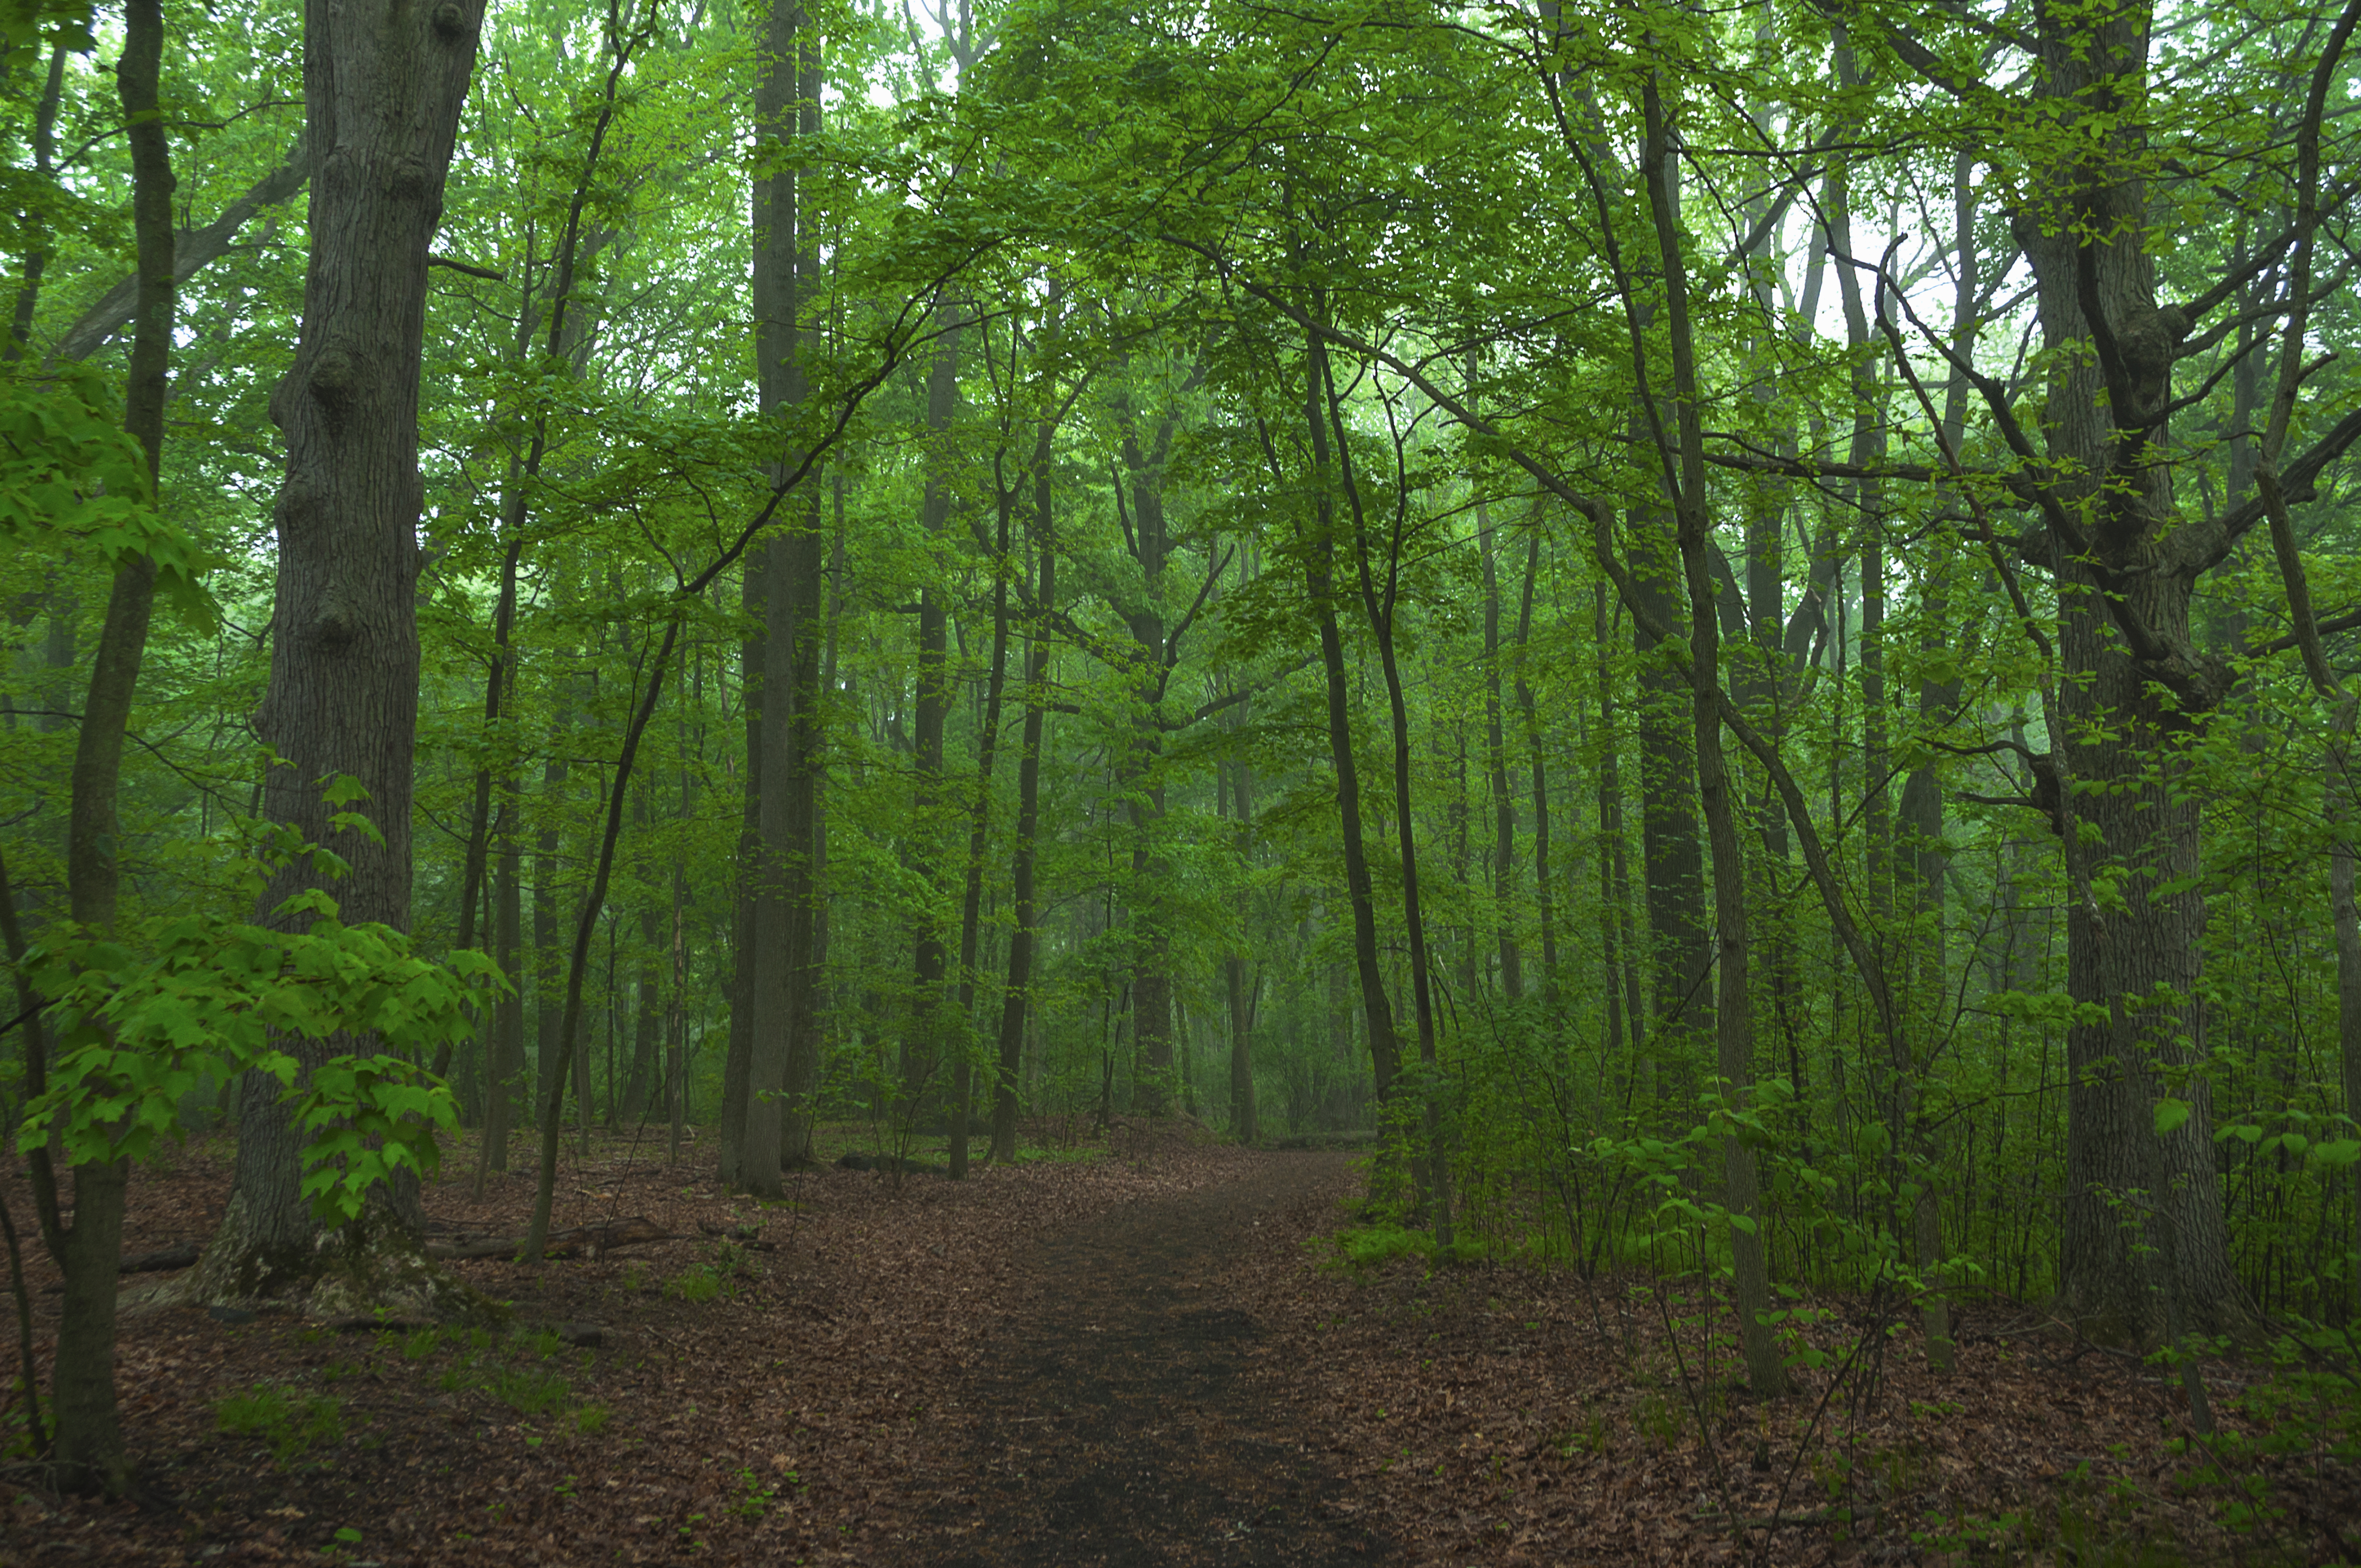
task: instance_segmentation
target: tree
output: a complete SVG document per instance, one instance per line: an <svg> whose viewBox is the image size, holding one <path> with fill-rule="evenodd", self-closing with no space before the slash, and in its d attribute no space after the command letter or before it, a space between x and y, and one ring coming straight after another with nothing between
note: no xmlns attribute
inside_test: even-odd
<svg viewBox="0 0 2361 1568"><path fill-rule="evenodd" d="M445 0L386 17L361 0L314 0L306 17L305 137L320 161L310 192L302 329L292 365L271 397L271 416L286 436L287 465L274 512L279 543L269 686L254 727L273 753L263 784L264 816L335 850L352 869L339 902L348 918L406 930L411 916L413 755L420 666L414 602L420 568L418 411L429 258L483 19L481 0ZM349 1269L345 1284L313 1301L330 1315L398 1298L437 1314L472 1308L471 1295L420 1264L416 1192L388 1188L325 1248L301 1188L297 1133L274 1089L256 1079L245 1091L236 1178L220 1232L206 1251L197 1289L211 1296L250 1297L317 1287L330 1267ZM308 862L290 861L263 892L266 920L313 883ZM347 823L331 780L354 780L372 827ZM312 1039L293 1046L297 1059L313 1065L357 1042Z"/></svg>

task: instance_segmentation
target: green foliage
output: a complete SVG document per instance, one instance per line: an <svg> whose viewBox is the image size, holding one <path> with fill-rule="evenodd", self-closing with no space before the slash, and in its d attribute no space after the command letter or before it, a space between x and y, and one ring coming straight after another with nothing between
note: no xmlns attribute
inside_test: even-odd
<svg viewBox="0 0 2361 1568"><path fill-rule="evenodd" d="M201 633L211 634L217 610L202 580L217 561L152 503L144 453L123 428L120 412L104 380L88 367L69 364L38 382L0 373L0 536L20 548L43 548L55 543L43 535L61 535L74 551L87 552L110 573L135 559L154 563L158 593L182 611Z"/></svg>
<svg viewBox="0 0 2361 1568"><path fill-rule="evenodd" d="M1379 1224L1348 1227L1326 1239L1334 1251L1328 1263L1333 1266L1360 1269L1381 1266L1401 1257L1433 1258L1435 1250L1432 1234L1392 1224Z"/></svg>
<svg viewBox="0 0 2361 1568"><path fill-rule="evenodd" d="M714 1300L729 1292L729 1277L712 1265L693 1265L672 1277L665 1283L664 1288L665 1294L680 1300L696 1303Z"/></svg>
<svg viewBox="0 0 2361 1568"><path fill-rule="evenodd" d="M528 1418L542 1419L566 1409L571 1402L572 1386L569 1380L530 1365L501 1368L489 1374L482 1386L495 1398Z"/></svg>
<svg viewBox="0 0 2361 1568"><path fill-rule="evenodd" d="M269 1447L277 1463L287 1464L319 1444L341 1442L346 1435L342 1401L325 1394L298 1395L282 1384L264 1383L224 1398L214 1405L218 1430L232 1435L258 1437Z"/></svg>
<svg viewBox="0 0 2361 1568"><path fill-rule="evenodd" d="M70 1161L153 1158L162 1142L180 1136L180 1105L203 1086L253 1071L287 1086L298 1124L305 1129L303 1190L323 1220L350 1220L360 1212L368 1189L402 1168L431 1176L439 1158L435 1133L456 1124L451 1096L414 1058L472 1031L469 1005L495 975L481 955L459 952L442 964L413 956L407 938L379 924L344 925L333 899L315 890L289 898L275 913L298 930L198 915L151 918L128 940L60 930L26 955L25 969L49 1001L60 1047L47 1091L26 1105L17 1135L27 1142L60 1136ZM288 1041L368 1036L389 1050L333 1056L305 1075ZM279 861L324 853L292 842L281 832L266 841Z"/></svg>

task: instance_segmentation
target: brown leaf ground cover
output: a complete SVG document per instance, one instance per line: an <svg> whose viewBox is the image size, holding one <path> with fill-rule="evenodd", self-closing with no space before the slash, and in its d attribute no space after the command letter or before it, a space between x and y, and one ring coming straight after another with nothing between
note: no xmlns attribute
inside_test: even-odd
<svg viewBox="0 0 2361 1568"><path fill-rule="evenodd" d="M497 1258L450 1266L517 1311L509 1332L335 1333L267 1314L241 1323L176 1307L126 1318L119 1387L148 1495L116 1505L53 1497L19 1464L0 1494L0 1568L39 1563L579 1563L695 1562L993 1565L1434 1563L2334 1562L2360 1541L2361 1497L2349 1470L2297 1453L2257 1467L2279 1517L2260 1537L2224 1531L2223 1486L2189 1486L2177 1394L2152 1368L2059 1342L2028 1318L1970 1317L1956 1376L1936 1378L1892 1315L1844 1301L1811 1333L1834 1360L1787 1399L1752 1404L1732 1391L1725 1321L1675 1288L1481 1265L1434 1270L1414 1256L1360 1270L1323 1264L1358 1185L1343 1157L1243 1151L1126 1129L1113 1150L991 1170L966 1183L828 1169L793 1178L791 1200L765 1211L716 1190L699 1156L670 1168L652 1144L602 1140L564 1168L560 1225L644 1216L680 1238L531 1271ZM228 1185L224 1154L202 1149L138 1179L126 1255L206 1234ZM522 1228L532 1193L524 1177L495 1178L480 1203L455 1176L428 1193L442 1236L501 1235ZM37 1261L31 1282L54 1330L53 1274ZM2210 1368L2222 1394L2254 1372ZM20 1218L23 1183L0 1171Z"/></svg>

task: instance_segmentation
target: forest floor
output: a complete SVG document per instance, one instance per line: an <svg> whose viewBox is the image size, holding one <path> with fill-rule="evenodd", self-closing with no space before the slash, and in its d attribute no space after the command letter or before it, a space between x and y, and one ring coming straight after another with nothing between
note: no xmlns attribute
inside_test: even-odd
<svg viewBox="0 0 2361 1568"><path fill-rule="evenodd" d="M875 1563L894 1568L1398 1563L2334 1562L2360 1543L2361 1490L2351 1469L2298 1453L2246 1463L2233 1483L2260 1483L2277 1519L2259 1538L2223 1529L2237 1485L2201 1484L2169 1444L2186 1422L2157 1369L2056 1340L2028 1315L1980 1311L1966 1323L1956 1376L1928 1374L1914 1333L1861 1300L1834 1300L1812 1334L1832 1359L1785 1399L1752 1403L1730 1387L1726 1320L1661 1287L1488 1264L1435 1269L1415 1256L1347 1269L1328 1237L1350 1222L1358 1174L1345 1156L1241 1150L1130 1126L1108 1148L1060 1151L961 1182L826 1169L791 1178L789 1200L763 1209L716 1188L698 1152L670 1167L653 1143L602 1139L564 1166L558 1224L644 1216L677 1238L531 1271L497 1258L450 1266L516 1311L507 1331L339 1333L269 1312L240 1322L184 1306L126 1313L118 1382L144 1495L112 1505L49 1496L26 1464L0 1465L0 1568L36 1563ZM227 1151L212 1146L137 1179L126 1255L208 1235L228 1188ZM521 1232L532 1198L526 1176L493 1177L482 1200L454 1172L427 1193L439 1238ZM41 1355L55 1327L54 1271L28 1258ZM21 1220L29 1208L20 1173L0 1168L0 1191ZM2258 1374L2228 1364L2209 1368L2224 1397Z"/></svg>

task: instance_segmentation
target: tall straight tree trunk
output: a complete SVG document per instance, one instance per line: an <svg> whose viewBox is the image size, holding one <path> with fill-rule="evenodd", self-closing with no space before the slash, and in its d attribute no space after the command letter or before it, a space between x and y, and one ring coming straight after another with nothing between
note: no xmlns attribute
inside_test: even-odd
<svg viewBox="0 0 2361 1568"><path fill-rule="evenodd" d="M910 830L917 850L911 871L926 904L915 924L913 984L902 1068L904 1114L916 1116L922 1099L931 1094L943 1051L948 950L935 912L933 892L939 871L939 824L937 819L944 780L945 730L950 697L948 666L948 616L942 595L930 570L920 589L917 634L917 682L913 732L913 778ZM929 442L920 522L930 552L940 548L951 506L946 444L958 405L958 331L946 324L925 385Z"/></svg>
<svg viewBox="0 0 2361 1568"><path fill-rule="evenodd" d="M810 623L821 575L817 490L764 547L764 623L757 829L750 945L748 1074L740 1150L740 1185L760 1197L780 1197L782 1160L808 1151L785 1146L796 1039L796 962L810 901L810 766L806 745L809 693L796 690L818 628ZM807 60L810 20L798 0L774 0L764 19L758 56L754 118L773 160L753 192L753 290L760 407L782 425L781 473L797 458L785 430L807 400L809 346L805 323L806 222L800 210L795 148L805 136L807 91L818 84Z"/></svg>
<svg viewBox="0 0 2361 1568"><path fill-rule="evenodd" d="M1661 453L1691 612L1688 666L1699 799L1710 840L1717 944L1716 1047L1721 1091L1733 1111L1748 1104L1753 1080L1747 877L1739 839L1737 809L1722 745L1719 631L1697 378L1670 130L1653 71L1642 83L1645 131L1641 160L1663 270L1677 445ZM1732 1130L1723 1136L1724 1197L1731 1221L1733 1299L1750 1385L1758 1397L1780 1393L1788 1386L1776 1340L1765 1318L1771 1304L1755 1157L1751 1146ZM1633 310L1636 367L1645 373L1637 309Z"/></svg>
<svg viewBox="0 0 2361 1568"><path fill-rule="evenodd" d="M41 1227L65 1278L52 1375L55 1477L67 1489L114 1494L127 1489L133 1474L124 1445L114 1387L117 1275L128 1172L127 1160L85 1160L73 1166L74 1219L69 1227L60 1215L48 1147L33 1148ZM134 164L133 221L137 252L138 297L126 404L126 431L141 447L150 502L158 496L175 309L170 148L158 99L165 27L159 0L126 0L125 46L115 71ZM148 641L156 578L154 561L142 557L117 568L86 693L71 771L67 845L70 917L101 937L114 933L121 877L117 810L123 745ZM20 1369L29 1389L38 1372L29 1363Z"/></svg>
<svg viewBox="0 0 2361 1568"><path fill-rule="evenodd" d="M1054 420L1047 414L1038 422L1032 466L1035 497L1031 532L1039 565L1032 597L1038 614L1027 633L1024 720L1019 761L1018 800L1012 867L1012 927L998 1035L993 1141L994 1157L1004 1163L1015 1158L1016 1114L1038 918L1036 888L1041 752L1052 652L1048 619L1056 607L1056 542L1053 522Z"/></svg>
<svg viewBox="0 0 2361 1568"><path fill-rule="evenodd" d="M1165 411L1148 443L1141 442L1127 388L1112 400L1121 437L1115 499L1131 554L1142 571L1141 591L1118 607L1136 648L1131 736L1116 773L1133 829L1132 878L1128 895L1133 938L1132 1017L1143 1073L1135 1089L1152 1114L1162 1111L1174 1079L1174 1047L1171 919L1166 886L1170 866L1160 841L1168 806L1163 777L1164 729L1154 705L1162 695L1178 652L1163 609L1162 586L1172 546L1164 498L1165 475L1180 417L1177 404ZM1201 361L1181 390L1192 389L1203 374Z"/></svg>
<svg viewBox="0 0 2361 1568"><path fill-rule="evenodd" d="M975 786L970 807L970 829L962 901L959 968L958 1049L954 1065L949 1168L953 1179L966 1179L970 1162L970 1125L973 1111L973 1042L979 1033L975 1015L985 857L989 836L994 774L997 758L1005 682L1009 625L1007 576L1015 494L1003 485L997 498L992 650L979 739Z"/></svg>
<svg viewBox="0 0 2361 1568"><path fill-rule="evenodd" d="M1608 651L1613 629L1606 583L1594 585L1593 641L1600 733L1597 804L1601 895L1606 913L1603 987L1609 997L1606 1042L1609 1059L1628 1054L1630 1091L1643 1104L1652 1102L1655 1094L1654 1059L1645 1047L1646 1025L1630 878L1628 836L1624 819L1618 704ZM1617 1032L1619 1016L1629 1045Z"/></svg>
<svg viewBox="0 0 2361 1568"><path fill-rule="evenodd" d="M556 1081L561 1073L559 1059L565 976L565 950L561 943L561 910L565 895L559 851L564 841L560 826L566 800L569 768L557 746L553 745L543 767L542 794L543 828L535 839L533 941L536 1087ZM572 732L571 702L562 702L553 728L553 740Z"/></svg>
<svg viewBox="0 0 2361 1568"><path fill-rule="evenodd" d="M1943 843L1944 803L1941 778L1930 761L1910 770L1898 807L1901 826L1910 840L1897 859L1897 873L1915 907L1916 938L1910 1006L1920 1021L1913 1037L1930 1042L1909 1065L1913 1089L1920 1094L1911 1119L1912 1150L1921 1168L1912 1219L1915 1257L1927 1278L1921 1321L1930 1367L1947 1374L1954 1365L1949 1303L1938 1272L1943 1255L1939 1197L1933 1179L1939 1151L1923 1107L1923 1083L1942 1030L1941 1013L1949 988L1944 894L1950 856ZM1975 228L1974 159L1963 151L1954 159L1954 354L1964 362L1970 353L1982 286ZM1932 734L1949 726L1959 708L1962 683L1956 676L1947 681L1922 676L1916 697L1920 733ZM1928 631L1922 641L1922 654L1939 652L1939 628L1949 625L1952 579L1947 563L1921 590ZM1947 387L1941 423L1953 451L1960 448L1968 389L1964 377L1953 371Z"/></svg>
<svg viewBox="0 0 2361 1568"><path fill-rule="evenodd" d="M483 1143L478 1163L477 1191L481 1195L485 1172L508 1170L508 1142L513 1127L513 1107L522 1068L523 977L519 969L522 927L521 853L515 836L516 782L507 780L492 835L497 846L492 891L495 961L510 982L510 991L494 1002L491 1010Z"/></svg>
<svg viewBox="0 0 2361 1568"><path fill-rule="evenodd" d="M1350 681L1335 608L1334 554L1337 525L1328 421L1317 353L1320 341L1315 332L1307 336L1305 415L1312 455L1312 519L1305 562L1307 598L1318 621L1330 753L1335 774L1347 898L1353 923L1353 951L1378 1099L1382 1106L1390 1103L1400 1066L1393 1011L1385 988L1375 916L1375 897L1362 824L1360 791L1352 726ZM1279 479L1278 461L1266 446L1266 455Z"/></svg>
<svg viewBox="0 0 2361 1568"><path fill-rule="evenodd" d="M741 578L741 612L749 633L740 643L740 680L744 728L744 768L731 932L733 968L730 1024L718 1127L718 1179L726 1188L741 1188L746 1183L746 1143L752 1089L755 993L764 959L757 942L757 907L763 882L763 849L761 812L763 796L763 672L767 660L767 556L751 551Z"/></svg>
<svg viewBox="0 0 2361 1568"><path fill-rule="evenodd" d="M1499 586L1494 538L1488 508L1479 501L1477 512L1483 587L1486 674L1486 710L1488 777L1495 817L1492 874L1501 989L1511 1003L1523 994L1521 957L1515 935L1514 911L1518 866L1516 849L1516 804L1510 784L1503 718Z"/></svg>
<svg viewBox="0 0 2361 1568"><path fill-rule="evenodd" d="M1536 583L1539 574L1542 533L1537 514L1528 549L1516 636L1518 661L1513 689L1528 748L1534 828L1534 863L1537 911L1543 959L1543 994L1545 1003L1555 1003L1558 956L1555 920L1555 892L1552 863L1551 818L1543 743L1534 692L1526 678L1524 660L1529 645Z"/></svg>
<svg viewBox="0 0 2361 1568"><path fill-rule="evenodd" d="M253 728L280 761L266 775L261 815L338 852L349 871L328 888L345 920L409 925L414 733L421 674L416 613L422 483L418 464L418 411L429 254L477 47L482 0L390 10L365 0L314 0L305 8L305 144L315 150L306 225L311 243L301 330L291 369L270 397L270 415L286 435L287 469L274 512L279 544L269 682ZM432 1280L412 1310L452 1310L462 1301L419 1256L421 1215L413 1187L373 1190L368 1212L325 1248L300 1185L302 1136L274 1080L248 1082L235 1179L222 1227L205 1256L200 1293L247 1298L311 1282L330 1266L350 1266L344 1309L412 1294L404 1278ZM321 780L352 778L379 839L335 828ZM291 894L318 884L301 861L274 876L260 903L264 919ZM368 1041L290 1041L306 1066ZM373 1279L369 1269L398 1257L399 1266Z"/></svg>
<svg viewBox="0 0 2361 1568"><path fill-rule="evenodd" d="M1704 986L1710 961L1706 927L1703 853L1697 816L1693 726L1687 719L1690 683L1648 630L1650 624L1676 627L1683 619L1674 592L1678 575L1674 521L1660 506L1633 506L1630 518L1630 570L1644 612L1634 617L1634 649L1639 657L1636 706L1642 875L1653 1001L1639 1076L1650 1095L1672 1089L1662 1081L1666 1062L1675 1067L1675 1082L1686 1082L1698 1056L1708 1000ZM1646 439L1644 421L1634 435Z"/></svg>
<svg viewBox="0 0 2361 1568"><path fill-rule="evenodd" d="M2173 456L2149 409L2163 402L2171 353L2191 326L2189 312L2158 309L2142 125L2121 105L2144 103L2152 9L2137 3L2103 12L2044 11L2037 20L2040 68L2028 78L2046 123L2105 129L2056 169L2012 220L2037 283L2037 315L2051 370L2040 427L2061 505L2045 520L2059 584L2064 771L2076 784L2075 815L2097 832L2094 862L2135 875L2145 891L2108 911L2087 900L2068 920L2069 992L2081 1008L2068 1036L2067 1188L2060 1305L2094 1337L2147 1338L2164 1329L2163 1299L2177 1299L2196 1332L2236 1331L2250 1316L2230 1257L2205 1077L2189 1080L2187 1121L2159 1138L2153 1113L2166 1075L2200 1065L2205 1031L2202 957L2206 914L2200 867L2200 798L2183 777L2178 737L2228 688L2225 673L2191 641L2191 553L2206 549L2205 529L2185 526L2172 496ZM2122 1220L2125 1198L2153 1205L2171 1239L2176 1279L2159 1280L2157 1251Z"/></svg>
<svg viewBox="0 0 2361 1568"><path fill-rule="evenodd" d="M1258 1136L1252 1033L1254 1007L1247 987L1246 948L1251 940L1251 897L1249 883L1243 882L1238 895L1236 942L1224 961L1231 1043L1229 1071L1233 1134L1241 1145L1252 1145ZM1237 839L1241 860L1250 870L1253 851L1254 824L1250 764L1242 759L1232 765L1232 798L1238 828Z"/></svg>

